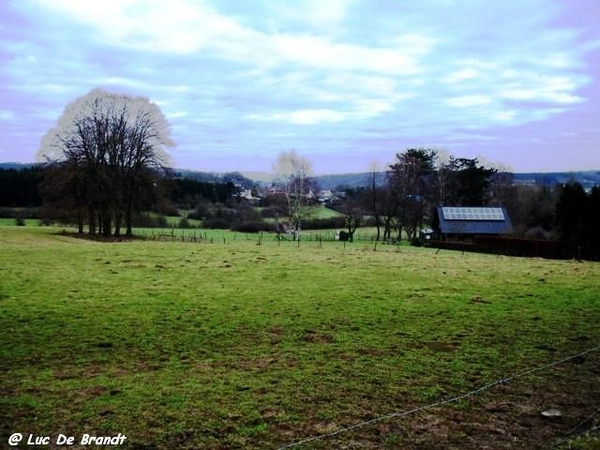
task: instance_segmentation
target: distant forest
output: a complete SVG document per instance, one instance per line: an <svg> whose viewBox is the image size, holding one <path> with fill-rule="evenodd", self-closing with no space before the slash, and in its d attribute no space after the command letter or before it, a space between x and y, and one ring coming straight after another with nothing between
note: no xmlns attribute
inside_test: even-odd
<svg viewBox="0 0 600 450"><path fill-rule="evenodd" d="M160 176L150 197L145 200L142 210L135 218L135 227L167 227L167 216L179 217L178 227L201 226L205 228L221 228L242 231L273 231L273 224L286 219L286 202L273 183L254 181L237 172L221 174L184 170L170 170ZM543 173L507 174L476 168L486 179L480 196L483 202L457 201L456 205L483 204L503 205L507 208L515 236L531 239L558 240L600 248L599 236L596 230L600 220L600 171L565 173ZM407 214L400 222L390 213L387 218L385 212L390 200L390 188L398 184L400 179L390 183L393 172L384 172L318 176L310 180L311 189L314 193L313 205L317 205L320 191L329 191L330 200L320 202L338 213L326 218L304 218L302 228L348 229L351 237L356 226L377 226L379 240L379 223L385 224L384 238L401 239L401 225L411 240L417 238L419 228L430 223L430 205L424 208L426 197L410 196L410 206L418 202L422 207L411 222ZM38 165L0 164L0 217L35 218L46 224L55 223L72 224L74 220L68 208L54 209L52 203L43 203L44 168ZM466 179L459 182L458 189L471 189ZM390 234L397 227L397 238ZM407 228L412 221L414 226ZM428 178L418 177L422 181Z"/></svg>
<svg viewBox="0 0 600 450"><path fill-rule="evenodd" d="M188 203L191 198L200 197L213 203L224 203L241 190L265 187L271 183L253 180L237 172L219 173L177 169L169 170L164 180L165 193L170 201L177 205ZM42 207L42 200L38 190L43 177L43 167L33 164L9 163L0 163L0 207ZM513 184L549 188L571 182L577 182L587 191L600 184L600 171L578 171L580 172L525 173L511 174ZM343 191L364 188L372 182L374 173L349 173L314 176L312 185L321 190ZM381 186L385 185L387 172L375 172L376 185Z"/></svg>
<svg viewBox="0 0 600 450"><path fill-rule="evenodd" d="M586 190L590 190L593 186L600 185L600 171L593 171L561 172L554 172L544 173L540 172L522 173L513 173L513 183L519 185L533 185L549 187L574 181L580 183ZM346 174L337 174L317 176L313 178L321 189L335 189L356 188L362 187L371 182L372 173L350 173ZM385 182L387 173L382 171L377 173L377 184L382 186Z"/></svg>
<svg viewBox="0 0 600 450"><path fill-rule="evenodd" d="M200 197L214 203L223 203L233 196L239 187L252 186L253 182L238 173L233 173L221 175L210 173L177 170L170 172L163 180L162 188L167 198L176 204L183 204L188 198ZM39 190L44 174L44 168L36 165L5 163L0 165L0 207L13 207L30 208L42 206L42 200Z"/></svg>
<svg viewBox="0 0 600 450"><path fill-rule="evenodd" d="M517 173L512 174L514 185L532 185L549 187L574 181L582 185L587 192L594 186L600 185L600 170L592 170L588 171L564 172L539 172ZM254 187L265 186L271 183L261 180L256 180L235 171L223 173L208 172L183 169L171 169L170 176L174 178L192 180L201 182L221 184L230 182L245 189L250 189ZM372 173L365 172L363 173L355 173L320 175L312 177L317 187L324 190L338 190L353 189L363 187L371 183ZM24 197L31 198L35 197L32 192L38 188L31 185L31 180L27 181L27 170L19 175L9 174L8 170L22 171L26 169L36 169L36 164L12 163L0 163L0 170L1 176L0 183L0 206L8 206L7 197L1 195L3 191L15 190L22 185L4 182L12 177L15 183L26 183L30 190ZM376 173L376 183L380 186L385 184L387 172L381 171ZM28 203L20 200L15 203L21 206L39 206L39 204ZM29 171L29 176L35 176L36 170Z"/></svg>

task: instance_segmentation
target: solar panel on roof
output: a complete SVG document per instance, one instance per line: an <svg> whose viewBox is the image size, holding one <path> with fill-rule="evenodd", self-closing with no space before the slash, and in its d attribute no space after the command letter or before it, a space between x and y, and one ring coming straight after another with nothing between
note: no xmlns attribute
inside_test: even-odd
<svg viewBox="0 0 600 450"><path fill-rule="evenodd" d="M504 221L505 217L502 208L486 208L464 207L442 207L442 213L445 220L475 220L479 221L483 220Z"/></svg>

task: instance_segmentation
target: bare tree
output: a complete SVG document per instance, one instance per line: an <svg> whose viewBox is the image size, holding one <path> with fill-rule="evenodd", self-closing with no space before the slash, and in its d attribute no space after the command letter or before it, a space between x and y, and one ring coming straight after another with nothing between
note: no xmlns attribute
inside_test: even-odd
<svg viewBox="0 0 600 450"><path fill-rule="evenodd" d="M384 241L400 240L401 236L401 229L398 228L397 219L397 215L399 207L399 199L396 191L393 187L391 172L387 172L386 185L381 192L380 200L381 210L381 215L383 222L384 229L382 239ZM392 237L392 230L397 230L397 238Z"/></svg>
<svg viewBox="0 0 600 450"><path fill-rule="evenodd" d="M157 169L165 168L169 161L166 149L174 144L169 137L169 126L157 105L142 97L131 97L95 89L67 105L56 126L44 136L36 159L40 161L70 168L65 173L80 180L85 180L84 195L76 195L86 199L85 203L88 213L89 234L101 233L107 236L113 231L119 236L123 220L126 224L128 236L132 234L132 223L133 213L141 196L140 190L151 189ZM54 197L73 198L72 189L73 183L62 183L63 191L52 191Z"/></svg>
<svg viewBox="0 0 600 450"><path fill-rule="evenodd" d="M383 196L382 189L377 186L377 176L379 172L377 164L373 162L370 166L369 173L369 186L368 190L369 194L368 204L373 215L377 232L376 236L376 240L379 241L381 236L381 218L383 210L382 199Z"/></svg>
<svg viewBox="0 0 600 450"><path fill-rule="evenodd" d="M274 170L277 177L277 182L282 190L286 200L287 212L288 217L294 229L294 239L299 239L302 222L307 218L312 184L311 185L312 166L309 160L298 154L295 150L280 153L274 167Z"/></svg>

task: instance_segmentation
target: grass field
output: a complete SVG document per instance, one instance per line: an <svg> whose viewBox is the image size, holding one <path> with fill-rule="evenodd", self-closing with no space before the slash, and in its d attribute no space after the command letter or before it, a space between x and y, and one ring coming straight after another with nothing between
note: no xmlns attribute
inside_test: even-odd
<svg viewBox="0 0 600 450"><path fill-rule="evenodd" d="M581 352L600 344L600 263L503 257L400 246L379 246L375 252L371 243L303 242L299 248L295 243L237 238L196 243L148 241L101 243L58 234L56 228L0 226L1 446L13 432L45 436L94 434L103 436L126 435L125 449L272 449L394 413L420 407L476 389L498 379ZM564 438L570 439L556 448L598 448L598 437L573 438L598 422L600 352L594 352L450 404L407 416L385 420L294 447L304 449L415 448L442 449L550 448ZM557 407L564 415L556 421L542 417L541 411Z"/></svg>
<svg viewBox="0 0 600 450"><path fill-rule="evenodd" d="M235 232L230 230L212 229L192 228L188 229L168 228L139 228L134 231L137 237L149 240L167 241L198 242L234 244L244 241L248 241L256 243L261 242L278 242L278 235L272 232L250 233ZM293 245L300 246L304 246L304 242L308 244L321 241L334 241L336 233L339 229L320 229L316 230L302 230L301 235L300 243L297 242ZM388 244L375 243L376 229L367 227L356 231L354 237L356 242L362 242L360 246L366 246L372 248ZM283 240L290 240L291 237L283 235ZM340 247L345 247L342 242Z"/></svg>

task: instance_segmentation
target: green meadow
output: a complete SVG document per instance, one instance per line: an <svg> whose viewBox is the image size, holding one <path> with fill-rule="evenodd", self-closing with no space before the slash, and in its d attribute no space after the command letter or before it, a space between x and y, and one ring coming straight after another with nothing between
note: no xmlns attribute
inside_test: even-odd
<svg viewBox="0 0 600 450"><path fill-rule="evenodd" d="M220 232L195 242L144 240L105 243L76 238L52 227L0 225L0 386L1 390L0 417L2 449L13 432L46 436L68 435L127 436L123 449L275 449L384 416L421 407L477 389L503 377L526 371L600 345L600 263L504 257L403 246L375 246L369 240L346 243L325 241L279 242L270 234L250 236ZM403 417L391 418L293 447L305 449L364 448L598 448L599 439L580 433L598 422L600 351L525 376L455 402ZM541 413L553 407L562 411L560 420L546 419Z"/></svg>

